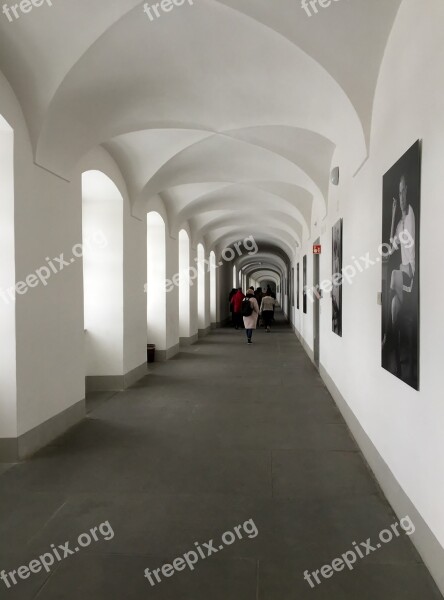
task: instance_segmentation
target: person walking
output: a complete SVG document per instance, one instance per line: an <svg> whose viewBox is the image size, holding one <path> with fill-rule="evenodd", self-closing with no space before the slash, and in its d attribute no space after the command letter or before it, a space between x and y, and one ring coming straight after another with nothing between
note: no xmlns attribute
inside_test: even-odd
<svg viewBox="0 0 444 600"><path fill-rule="evenodd" d="M270 285L267 285L267 291L274 300L276 300L276 293L271 289ZM277 301L276 301L274 306L273 307L273 314L272 321L274 324L275 307L277 303Z"/></svg>
<svg viewBox="0 0 444 600"><path fill-rule="evenodd" d="M233 326L235 325L234 314L232 300L234 295L236 294L237 290L238 289L234 288L230 291L228 299L230 308L231 317L231 321Z"/></svg>
<svg viewBox="0 0 444 600"><path fill-rule="evenodd" d="M274 312L274 308L276 304L276 300L271 296L271 292L267 290L265 295L262 300L260 312L264 323L265 328L267 333L271 331L271 324L273 321Z"/></svg>
<svg viewBox="0 0 444 600"><path fill-rule="evenodd" d="M233 308L233 319L236 331L237 330L242 326L242 303L245 297L242 291L242 288L238 288L238 289L231 299L231 304Z"/></svg>
<svg viewBox="0 0 444 600"><path fill-rule="evenodd" d="M255 290L254 295L258 303L259 309L261 306L262 299L263 297L263 293L261 288L259 287Z"/></svg>
<svg viewBox="0 0 444 600"><path fill-rule="evenodd" d="M259 287L254 291L254 295L256 299L258 304L259 310L260 311L263 295L262 289ZM262 326L260 313L259 316L257 326L258 328Z"/></svg>
<svg viewBox="0 0 444 600"><path fill-rule="evenodd" d="M249 289L245 298L242 303L242 308L243 320L246 332L247 340L247 344L252 344L252 338L253 330L256 329L259 312L259 307L256 299L254 296L254 290Z"/></svg>

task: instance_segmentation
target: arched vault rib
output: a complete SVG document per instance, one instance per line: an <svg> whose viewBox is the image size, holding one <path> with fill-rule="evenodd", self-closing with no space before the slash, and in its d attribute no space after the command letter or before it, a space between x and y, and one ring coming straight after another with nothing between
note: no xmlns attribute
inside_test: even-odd
<svg viewBox="0 0 444 600"><path fill-rule="evenodd" d="M291 240L292 236L300 246L301 242L301 225L296 221L289 219L282 220L282 215L271 210L255 216L253 223L250 227L254 230L265 231L269 228L275 230L279 229L282 233L286 233ZM228 216L224 215L216 218L199 227L199 234L208 239L212 236L214 231L226 227L230 227L244 221L247 225L252 222L251 211L246 211Z"/></svg>
<svg viewBox="0 0 444 600"><path fill-rule="evenodd" d="M271 273L275 279L279 280L283 278L283 274L279 271L273 268L269 267L265 267L260 269L252 268L254 269L244 269L245 274L249 276L254 278L267 276Z"/></svg>
<svg viewBox="0 0 444 600"><path fill-rule="evenodd" d="M51 8L50 18L39 18L37 14L25 22L21 20L12 27L6 18L0 18L0 69L8 80L18 99L27 123L32 146L36 152L39 135L52 101L61 85L75 66L111 27L118 27L119 21L134 9L139 14L141 0L94 0L93 7L88 0L76 0L76 2L61 2ZM54 48L64 49L55 53Z"/></svg>
<svg viewBox="0 0 444 600"><path fill-rule="evenodd" d="M131 182L130 193L133 198L139 196L140 189L145 185L147 179L149 180L172 160L174 170L175 160L183 161L186 157L186 152L202 141L208 140L212 132L168 129L170 130L153 130L128 134L117 138L104 145L121 168L126 180ZM312 203L312 196L309 192L305 192L298 186L299 191L296 211L301 211L304 225L307 229L303 235L308 235L308 225L311 221ZM323 214L325 210L324 198L320 192L315 199L315 203L318 207L317 211ZM265 146L252 142L246 142L246 153L249 146ZM274 153L286 160L295 163L283 153ZM329 164L324 164L324 174L328 176ZM175 193L174 204L181 200ZM322 157L317 151L318 160L313 162L320 162ZM163 190L164 197L168 197L168 190ZM308 186L311 178L307 178ZM139 209L134 209L136 215ZM177 189L181 186L173 186ZM295 206L294 201L290 201ZM143 203L141 207L143 213Z"/></svg>
<svg viewBox="0 0 444 600"><path fill-rule="evenodd" d="M291 261L288 254L281 248L267 241L262 238L258 237L256 241L258 242L259 250L253 257L255 261L268 260L278 265L281 270L285 271L289 266ZM244 254L237 259L237 263L241 269L245 263L251 262L251 256Z"/></svg>
<svg viewBox="0 0 444 600"><path fill-rule="evenodd" d="M191 10L175 11L152 27L141 11L143 3L138 0L95 0L94 6L85 8L85 0L74 3L62 3L52 8L51 19L34 18L12 29L4 18L0 22L0 66L18 97L30 130L37 161L52 170L69 177L70 166L86 151L120 133L146 128L148 118L154 125L168 122L199 127L200 118L188 119L166 118L160 111L153 120L146 115L155 111L150 99L166 98L162 88L155 79L165 62L157 71L155 63L180 51L186 68L193 61L203 74L206 57L199 46L200 38L210 52L212 45L218 47L219 36L229 34L234 56L239 59L253 47L260 65L263 58L257 47L265 46L264 55L270 45L279 48L280 59L305 87L300 75L306 73L292 64L295 54L301 54L335 83L344 100L355 112L366 140L369 134L374 91L385 46L401 0L358 0L336 3L315 18L309 19L295 0L280 0L278 8L267 0L202 0ZM129 93L111 107L111 98L119 84ZM227 49L227 56L220 56L217 65L239 66ZM143 63L145 70L139 88L131 77L137 75L137 63ZM145 116L130 98L134 93L143 97ZM114 81L106 78L107 60L113 64L117 73ZM138 60L129 61L130 48L123 48L123 43L137 49ZM200 125L206 130L223 131L230 127L209 127L205 117ZM86 135L84 147L75 139L82 128ZM115 106L132 113L126 120ZM178 81L194 78L186 72L179 75ZM230 87L222 84L211 99L217 99L217 93ZM266 58L263 62L264 70L271 73ZM176 42L173 51L168 46L172 38ZM54 47L63 47L63 53L54 53ZM90 121L83 127L82 114ZM88 69L92 77L81 79ZM200 89L192 99L200 101ZM72 145L71 153L63 148ZM195 50L194 58L187 47ZM264 106L271 106L264 97ZM277 122L270 118L267 125ZM233 82L236 89L244 89ZM197 114L208 115L198 109ZM65 128L59 126L69 120ZM142 62L139 57L150 57ZM323 98L333 99L324 93ZM287 120L283 124L295 124Z"/></svg>
<svg viewBox="0 0 444 600"><path fill-rule="evenodd" d="M247 273L253 273L265 270L269 270L275 272L279 277L283 277L287 274L288 268L286 262L276 255L268 255L263 253L259 253L252 257L242 256L238 263L238 268Z"/></svg>
<svg viewBox="0 0 444 600"><path fill-rule="evenodd" d="M340 142L345 128L349 133L347 144L360 162L366 153L362 127L350 100L328 72L302 50L272 30L249 18L241 19L232 9L218 10L215 20L215 2L203 1L187 14L187 26L183 28L182 11L172 12L167 19L159 20L147 36L147 24L136 11L131 11L94 43L69 72L55 94L46 113L37 147L36 161L49 169L69 178L71 166L89 149L122 133L148 128L150 124L173 123L217 132L270 124L298 127L315 131L336 143ZM252 77L251 47L260 69L255 69ZM141 61L140 56L154 56L156 61ZM225 44L228 31L230 35L230 44ZM171 39L175 40L174 51L170 44ZM295 72L295 78L288 77L289 72ZM177 60L177 51L181 53L181 61ZM135 41L131 44L126 43L129 38ZM256 44L259 35L262 44Z"/></svg>
<svg viewBox="0 0 444 600"><path fill-rule="evenodd" d="M305 189L312 195L316 203L323 206L323 215L326 211L325 200L319 188L315 183L301 168L282 156L254 144L219 136L212 136L196 143L178 153L158 170L146 185L141 197L147 199L157 193L166 191L171 187L192 183L215 181L235 182L247 184L261 177L275 183L282 181L294 186Z"/></svg>
<svg viewBox="0 0 444 600"><path fill-rule="evenodd" d="M335 143L312 131L296 127L267 125L229 131L224 134L265 148L289 160L301 168L316 184L324 198L328 198L329 177L332 159L335 148Z"/></svg>
<svg viewBox="0 0 444 600"><path fill-rule="evenodd" d="M353 0L353 3L346 2L332 3L327 14L318 15L317 18L308 18L301 5L293 0L280 0L279 10L267 0L214 0L258 22L282 36L301 49L318 62L342 88L352 103L362 125L367 148L369 147L373 103L380 67L389 36L402 0L374 0L370 3L366 0ZM337 60L345 55L348 60Z"/></svg>
<svg viewBox="0 0 444 600"><path fill-rule="evenodd" d="M248 275L253 278L258 280L260 284L263 280L271 280L277 285L282 282L282 275L272 269L267 269L269 270L255 271Z"/></svg>
<svg viewBox="0 0 444 600"><path fill-rule="evenodd" d="M253 256L241 256L237 264L238 268L244 270L251 267L255 265L264 268L272 268L277 270L282 274L286 273L287 267L286 263L279 257L274 255L269 256L262 253L259 253Z"/></svg>
<svg viewBox="0 0 444 600"><path fill-rule="evenodd" d="M288 200L270 192L266 192L260 188L253 185L234 184L221 187L199 197L189 202L176 214L172 223L172 232L178 231L184 223L190 221L194 216L209 212L223 210L231 212L235 215L245 207L254 207L255 215L262 211L272 209L280 213L282 219L289 218L298 222L297 231L302 227L299 233L300 237L308 237L312 202L309 195L304 196L301 189L301 205L297 206ZM171 199L168 192L162 195L167 205L174 206L180 196L177 192Z"/></svg>
<svg viewBox="0 0 444 600"><path fill-rule="evenodd" d="M259 252L264 248L272 245L279 249L285 256L290 257L295 256L297 247L295 239L279 229L273 228L267 228L266 230L254 231L251 227L238 225L237 227L227 227L213 232L212 236L206 235L206 241L209 249L217 247L221 251L225 248L252 235L258 246ZM195 241L199 241L198 237Z"/></svg>

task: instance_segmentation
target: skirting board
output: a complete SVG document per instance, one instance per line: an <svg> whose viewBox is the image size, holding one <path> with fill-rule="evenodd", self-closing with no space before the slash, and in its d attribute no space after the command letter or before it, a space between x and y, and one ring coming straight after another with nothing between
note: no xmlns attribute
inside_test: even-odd
<svg viewBox="0 0 444 600"><path fill-rule="evenodd" d="M197 333L192 336L186 337L181 337L180 340L180 347L186 347L190 346L194 344L198 341L198 335Z"/></svg>
<svg viewBox="0 0 444 600"><path fill-rule="evenodd" d="M200 339L208 335L211 330L211 326L206 327L208 328L203 329L199 329L198 332L198 338Z"/></svg>
<svg viewBox="0 0 444 600"><path fill-rule="evenodd" d="M124 375L118 376L87 376L85 382L86 392L105 391L121 391L126 389L131 386L142 378L147 374L147 363L143 363Z"/></svg>
<svg viewBox="0 0 444 600"><path fill-rule="evenodd" d="M178 343L173 346L167 349L166 352L166 360L168 360L172 358L177 355L180 351L180 344Z"/></svg>
<svg viewBox="0 0 444 600"><path fill-rule="evenodd" d="M172 358L177 354L179 353L180 349L180 344L177 344L165 350L160 350L156 349L155 354L155 362L165 362Z"/></svg>
<svg viewBox="0 0 444 600"><path fill-rule="evenodd" d="M305 340L301 335L294 325L293 326L294 331L305 351L309 357L312 363L314 364L314 353L312 349L310 348Z"/></svg>
<svg viewBox="0 0 444 600"><path fill-rule="evenodd" d="M124 376L124 390L130 387L147 375L147 363L144 362L140 365L126 374Z"/></svg>
<svg viewBox="0 0 444 600"><path fill-rule="evenodd" d="M228 317L222 320L211 324L211 329L216 329L224 327L230 324L231 323L231 319L232 318Z"/></svg>
<svg viewBox="0 0 444 600"><path fill-rule="evenodd" d="M405 492L352 411L325 368L321 364L319 372L326 386L338 407L349 428L386 497L399 519L408 515L414 523L416 530L411 539L441 592L444 596L444 549L410 499Z"/></svg>
<svg viewBox="0 0 444 600"><path fill-rule="evenodd" d="M83 420L86 415L85 400L81 400L75 404L36 427L16 438L0 439L0 462L16 462L30 456L47 445Z"/></svg>

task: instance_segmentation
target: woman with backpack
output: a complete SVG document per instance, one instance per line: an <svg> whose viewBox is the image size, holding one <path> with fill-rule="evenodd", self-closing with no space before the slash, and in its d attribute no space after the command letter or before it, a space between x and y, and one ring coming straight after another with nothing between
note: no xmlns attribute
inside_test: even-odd
<svg viewBox="0 0 444 600"><path fill-rule="evenodd" d="M259 308L258 303L254 295L254 290L248 289L246 296L242 303L242 312L244 324L246 332L247 339L247 343L250 344L252 343L252 334L254 329L256 329L259 312Z"/></svg>

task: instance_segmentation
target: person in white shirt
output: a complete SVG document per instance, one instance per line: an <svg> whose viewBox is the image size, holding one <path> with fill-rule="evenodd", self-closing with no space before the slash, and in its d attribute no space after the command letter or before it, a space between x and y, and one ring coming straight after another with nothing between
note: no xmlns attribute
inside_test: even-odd
<svg viewBox="0 0 444 600"><path fill-rule="evenodd" d="M261 307L260 312L261 310L261 315L264 322L264 325L266 329L266 332L270 332L271 322L272 324L274 312L274 308L276 304L276 300L271 296L271 291L267 291L265 295L262 300Z"/></svg>

